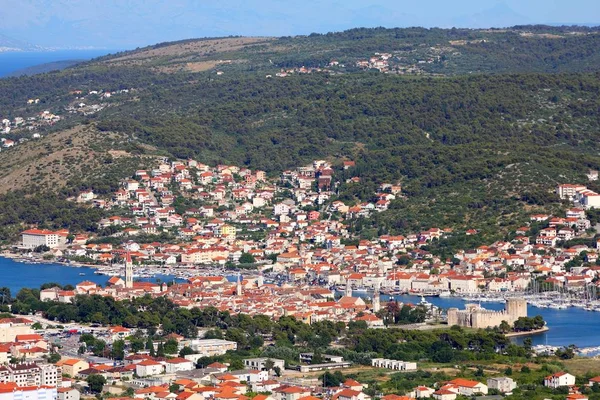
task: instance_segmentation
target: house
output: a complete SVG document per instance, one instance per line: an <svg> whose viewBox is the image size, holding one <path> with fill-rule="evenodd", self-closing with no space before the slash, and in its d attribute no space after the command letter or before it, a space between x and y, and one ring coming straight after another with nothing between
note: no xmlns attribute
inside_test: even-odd
<svg viewBox="0 0 600 400"><path fill-rule="evenodd" d="M265 381L269 379L269 374L267 370L262 371L258 370L249 369L247 370L232 371L230 374L238 378L241 382L245 382L250 384Z"/></svg>
<svg viewBox="0 0 600 400"><path fill-rule="evenodd" d="M566 396L566 400L587 400L589 399L587 395L582 394L578 393L573 393Z"/></svg>
<svg viewBox="0 0 600 400"><path fill-rule="evenodd" d="M283 385L278 388L274 389L272 396L276 400L299 400L303 397L312 395L310 389L308 389L296 386L291 386Z"/></svg>
<svg viewBox="0 0 600 400"><path fill-rule="evenodd" d="M130 329L120 326L115 326L108 329L109 333L111 336L112 341L122 339L130 335L131 331Z"/></svg>
<svg viewBox="0 0 600 400"><path fill-rule="evenodd" d="M62 387L57 389L57 400L79 400L80 398L80 392L76 389L72 387Z"/></svg>
<svg viewBox="0 0 600 400"><path fill-rule="evenodd" d="M193 362L184 358L175 357L166 361L166 373L176 373L182 371L190 371L196 368Z"/></svg>
<svg viewBox="0 0 600 400"><path fill-rule="evenodd" d="M383 328L385 327L384 323L382 319L373 314L366 314L361 317L359 317L355 318L355 321L365 321L368 327L371 328Z"/></svg>
<svg viewBox="0 0 600 400"><path fill-rule="evenodd" d="M427 398L432 397L432 396L435 391L435 389L427 387L428 386L417 386L409 395L415 398Z"/></svg>
<svg viewBox="0 0 600 400"><path fill-rule="evenodd" d="M465 379L461 378L457 378L447 383L449 384L445 386L451 387L449 390L452 390L452 388L456 388L458 394L465 396L471 396L481 394L488 394L488 388L485 384L475 381Z"/></svg>
<svg viewBox="0 0 600 400"><path fill-rule="evenodd" d="M164 368L163 365L153 360L147 359L136 364L136 367L135 371L138 376L142 377L149 376L158 375L162 373Z"/></svg>
<svg viewBox="0 0 600 400"><path fill-rule="evenodd" d="M5 400L19 399L36 400L40 400L57 399L57 387L41 386L19 386L13 382L8 383L0 383L0 399Z"/></svg>
<svg viewBox="0 0 600 400"><path fill-rule="evenodd" d="M417 370L417 364L414 362L406 362L398 360L385 359L381 358L374 358L371 362L373 367L380 368L384 368L401 371L413 371Z"/></svg>
<svg viewBox="0 0 600 400"><path fill-rule="evenodd" d="M545 377L544 380L544 386L556 389L557 388L563 386L571 386L575 385L575 376L572 375L566 372L561 371Z"/></svg>
<svg viewBox="0 0 600 400"><path fill-rule="evenodd" d="M366 395L362 392L360 391L356 391L351 389L345 388L336 393L332 396L332 400L366 400L370 398L370 397Z"/></svg>
<svg viewBox="0 0 600 400"><path fill-rule="evenodd" d="M509 393L513 391L517 386L516 382L512 379L508 377L496 377L492 378L489 378L487 381L488 388L497 390L502 393Z"/></svg>
<svg viewBox="0 0 600 400"><path fill-rule="evenodd" d="M278 367L282 370L285 369L285 361L280 359L268 358L262 357L264 358L256 358L244 359L244 364L246 368L261 370L267 370L267 362L272 363L271 369Z"/></svg>
<svg viewBox="0 0 600 400"><path fill-rule="evenodd" d="M80 371L87 369L90 367L89 363L83 360L77 359L61 359L56 365L61 367L64 374L74 377L79 374Z"/></svg>
<svg viewBox="0 0 600 400"><path fill-rule="evenodd" d="M226 372L228 370L228 366L224 364L222 364L218 362L215 362L208 365L207 364L207 368L215 369L222 373Z"/></svg>
<svg viewBox="0 0 600 400"><path fill-rule="evenodd" d="M432 397L437 400L455 400L457 397L457 393L448 390L443 388L442 388L432 393Z"/></svg>

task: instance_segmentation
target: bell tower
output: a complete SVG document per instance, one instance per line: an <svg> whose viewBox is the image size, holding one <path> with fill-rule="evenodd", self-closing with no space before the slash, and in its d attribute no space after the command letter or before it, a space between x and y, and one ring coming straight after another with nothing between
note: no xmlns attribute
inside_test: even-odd
<svg viewBox="0 0 600 400"><path fill-rule="evenodd" d="M372 305L372 309L373 313L377 313L380 309L381 308L380 301L380 284L378 281L375 285L373 296Z"/></svg>
<svg viewBox="0 0 600 400"><path fill-rule="evenodd" d="M127 252L125 260L125 287L128 288L133 288L133 263L129 252Z"/></svg>
<svg viewBox="0 0 600 400"><path fill-rule="evenodd" d="M236 293L237 296L242 296L243 294L242 284L239 273L237 276Z"/></svg>
<svg viewBox="0 0 600 400"><path fill-rule="evenodd" d="M346 282L345 292L344 296L347 297L352 297L352 288L347 279Z"/></svg>

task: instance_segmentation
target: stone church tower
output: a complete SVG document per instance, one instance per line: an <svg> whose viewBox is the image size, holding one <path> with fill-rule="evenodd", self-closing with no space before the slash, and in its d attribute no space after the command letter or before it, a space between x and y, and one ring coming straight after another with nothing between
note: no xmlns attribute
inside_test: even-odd
<svg viewBox="0 0 600 400"><path fill-rule="evenodd" d="M133 288L133 263L129 252L127 252L125 260L125 287L128 288Z"/></svg>
<svg viewBox="0 0 600 400"><path fill-rule="evenodd" d="M243 294L242 282L241 281L239 273L237 277L236 291L236 295L238 296L242 296Z"/></svg>
<svg viewBox="0 0 600 400"><path fill-rule="evenodd" d="M352 290L351 286L347 281L345 289L345 293L344 296L347 297L352 297Z"/></svg>
<svg viewBox="0 0 600 400"><path fill-rule="evenodd" d="M378 281L375 285L373 296L372 305L372 309L373 313L377 313L381 308L380 299L380 285Z"/></svg>

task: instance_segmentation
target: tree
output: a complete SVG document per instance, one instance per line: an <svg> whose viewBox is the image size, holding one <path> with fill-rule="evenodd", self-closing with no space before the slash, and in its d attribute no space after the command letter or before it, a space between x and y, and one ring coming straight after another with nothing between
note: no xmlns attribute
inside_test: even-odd
<svg viewBox="0 0 600 400"><path fill-rule="evenodd" d="M48 362L53 364L58 362L61 358L61 355L57 353L53 352L49 354L48 359L47 357Z"/></svg>
<svg viewBox="0 0 600 400"><path fill-rule="evenodd" d="M11 292L9 288L7 287L1 287L0 290L0 304L5 305L3 304L8 304L12 301Z"/></svg>
<svg viewBox="0 0 600 400"><path fill-rule="evenodd" d="M556 356L564 360L570 359L574 358L576 353L575 351L576 347L574 345L570 345L563 349L557 349L555 353Z"/></svg>
<svg viewBox="0 0 600 400"><path fill-rule="evenodd" d="M177 354L178 352L178 344L176 340L172 338L170 338L165 342L164 347L164 353L167 354Z"/></svg>
<svg viewBox="0 0 600 400"><path fill-rule="evenodd" d="M192 348L188 346L185 346L180 350L179 355L180 357L184 358L186 355L197 354Z"/></svg>
<svg viewBox="0 0 600 400"><path fill-rule="evenodd" d="M49 251L51 249L46 245L40 245L36 247L32 250L36 253L41 253Z"/></svg>
<svg viewBox="0 0 600 400"><path fill-rule="evenodd" d="M87 381L90 391L95 392L93 393L98 393L102 392L103 387L106 383L106 379L103 375L93 374L88 376Z"/></svg>
<svg viewBox="0 0 600 400"><path fill-rule="evenodd" d="M239 259L239 263L242 264L254 264L256 261L254 256L253 256L249 253L243 252L240 257Z"/></svg>
<svg viewBox="0 0 600 400"><path fill-rule="evenodd" d="M326 372L320 377L320 381L323 382L323 386L326 387L337 387L346 380L343 374L339 371L332 373L328 371L327 372Z"/></svg>
<svg viewBox="0 0 600 400"><path fill-rule="evenodd" d="M158 347L157 345L156 356L159 357L165 357L165 351L163 342L159 342Z"/></svg>
<svg viewBox="0 0 600 400"><path fill-rule="evenodd" d="M125 344L124 340L117 340L113 342L111 350L111 357L116 360L122 360L124 359L125 351Z"/></svg>
<svg viewBox="0 0 600 400"><path fill-rule="evenodd" d="M267 371L271 371L274 367L275 365L273 361L274 360L268 359L265 362L265 366L264 366Z"/></svg>
<svg viewBox="0 0 600 400"><path fill-rule="evenodd" d="M144 349L144 342L142 338L133 338L130 340L131 352L136 353L137 353Z"/></svg>
<svg viewBox="0 0 600 400"><path fill-rule="evenodd" d="M320 351L315 351L311 360L311 364L320 364L324 363L324 360Z"/></svg>
<svg viewBox="0 0 600 400"><path fill-rule="evenodd" d="M510 332L511 328L510 324L508 324L508 322L503 320L503 322L502 320L499 326L499 330L503 333L507 333Z"/></svg>

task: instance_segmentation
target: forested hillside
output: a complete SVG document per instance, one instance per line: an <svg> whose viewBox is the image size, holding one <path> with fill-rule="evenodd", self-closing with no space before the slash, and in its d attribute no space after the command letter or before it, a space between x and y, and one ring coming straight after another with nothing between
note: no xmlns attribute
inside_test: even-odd
<svg viewBox="0 0 600 400"><path fill-rule="evenodd" d="M93 126L106 135L118 134L125 141L118 145L134 152L196 158L206 163L228 162L266 170L270 175L307 163L316 158L325 158L339 164L342 159L354 159L358 165L352 171L338 172L339 198L349 203L370 199L378 183L400 181L407 199L396 201L389 210L351 228L366 234L377 232L405 232L433 226L459 226L499 232L497 228L520 223L537 205L557 203L550 190L559 182L583 182L588 168L600 168L598 134L600 127L600 75L598 71L600 36L593 28L515 27L509 30L357 29L340 33L291 38L217 39L168 43L111 56L55 73L0 80L0 117L12 118L48 110L66 116L61 122L43 129L48 134L81 124ZM356 61L386 51L397 64L383 71L355 67ZM83 100L72 92L115 91L127 89L126 93L103 100L90 95ZM74 105L81 101L102 103L101 112L80 113ZM79 187L89 181L101 186L102 176L78 174ZM345 184L347 178L359 175L361 184ZM134 163L122 168L123 177L133 173ZM40 98L39 104L26 104L28 98ZM16 139L27 133L11 132L10 136ZM284 67L287 74L276 75ZM301 66L317 68L302 71Z"/></svg>

